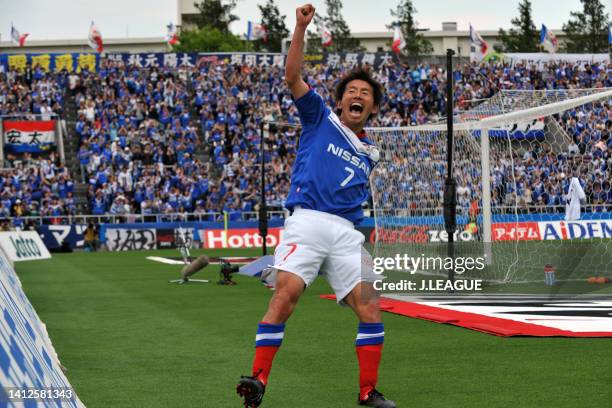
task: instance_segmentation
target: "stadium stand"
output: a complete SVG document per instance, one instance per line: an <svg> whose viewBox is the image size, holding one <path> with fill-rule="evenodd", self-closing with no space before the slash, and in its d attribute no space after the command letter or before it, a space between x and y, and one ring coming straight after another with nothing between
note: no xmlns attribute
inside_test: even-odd
<svg viewBox="0 0 612 408"><path fill-rule="evenodd" d="M226 211L230 220L242 219L257 206L258 199L260 143L259 128L261 122L278 122L266 132L266 200L273 209L281 209L288 191L291 165L295 156L299 117L283 81L282 68L205 63L197 67L167 68L142 68L108 60L102 62L98 71L46 73L36 66L29 71L0 73L0 115L61 114L69 121L68 166L58 162L55 156L18 158L7 155L0 181L1 192L0 214L54 216L80 213L103 215L196 213L205 219L219 218ZM581 107L555 119L573 140L565 151L555 151L545 143L534 144L534 149L513 150L514 175L507 150L492 150L493 206L518 206L521 211L561 211L570 175L576 171L587 195L587 211L610 211L612 203L611 177L612 157L612 102L608 101ZM459 111L469 109L502 89L560 89L612 87L612 65L545 64L543 68L491 62L458 66L454 71L456 107ZM445 109L445 71L442 67L422 65L414 67L388 63L374 69L375 75L387 91L379 115L369 126L398 127L439 121ZM332 105L334 85L351 67L345 64L337 66L311 65L304 72L309 84ZM442 187L406 176L403 186L407 208L415 208L417 202L437 203ZM459 206L467 211L475 195L479 174L465 173L459 180ZM443 166L444 156L433 143L428 149L414 152L415 157L428 158L438 167ZM520 180L515 191L511 176ZM411 141L403 141L408 152ZM21 227L19 216L14 222Z"/></svg>

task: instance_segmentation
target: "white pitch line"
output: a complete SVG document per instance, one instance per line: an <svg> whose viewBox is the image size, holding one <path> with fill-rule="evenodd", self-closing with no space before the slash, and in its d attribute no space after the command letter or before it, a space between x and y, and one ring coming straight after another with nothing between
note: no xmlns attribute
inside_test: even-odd
<svg viewBox="0 0 612 408"><path fill-rule="evenodd" d="M157 262L173 265L185 265L184 261L180 261L161 257L153 256L148 256L150 257L146 257L146 259Z"/></svg>

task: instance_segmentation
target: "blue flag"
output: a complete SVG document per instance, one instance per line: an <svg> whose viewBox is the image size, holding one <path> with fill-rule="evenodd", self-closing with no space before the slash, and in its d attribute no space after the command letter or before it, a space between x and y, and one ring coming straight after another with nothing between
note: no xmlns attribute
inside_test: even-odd
<svg viewBox="0 0 612 408"><path fill-rule="evenodd" d="M262 39L266 42L267 36L267 30L264 26L260 24L256 24L251 21L248 21L247 28L247 32L245 36L247 41L251 41L255 40Z"/></svg>
<svg viewBox="0 0 612 408"><path fill-rule="evenodd" d="M555 35L549 30L547 28L544 24L542 24L540 36L540 45L546 50L551 53L555 53L558 48L558 41Z"/></svg>

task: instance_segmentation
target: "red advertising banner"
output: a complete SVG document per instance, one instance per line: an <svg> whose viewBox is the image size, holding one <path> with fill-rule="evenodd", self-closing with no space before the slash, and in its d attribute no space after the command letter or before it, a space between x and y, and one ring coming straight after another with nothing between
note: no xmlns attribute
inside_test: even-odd
<svg viewBox="0 0 612 408"><path fill-rule="evenodd" d="M423 225L407 225L395 229L381 228L377 231L374 227L357 227L357 229L364 234L367 243L373 243L377 242L386 244L407 243L427 243L448 242L448 234L443 230L435 226ZM457 230L454 235L455 242L462 242L473 241L475 238L472 232L464 230Z"/></svg>
<svg viewBox="0 0 612 408"><path fill-rule="evenodd" d="M366 242L395 243L422 243L429 242L430 238L428 232L430 227L425 225L408 225L395 229L381 228L377 229L372 229L369 236L366 236Z"/></svg>
<svg viewBox="0 0 612 408"><path fill-rule="evenodd" d="M597 220L595 221L546 221L494 223L492 227L492 241L529 241L612 238L612 220ZM446 232L431 226L423 225L409 225L396 229L390 229L382 228L377 231L372 227L356 227L359 232L363 233L368 243L380 242L384 244L407 243L427 243L446 242L448 238ZM254 248L261 247L263 242L257 228L243 228L241 229L209 229L198 231L204 249L232 248ZM283 227L269 228L269 234L267 238L267 246L272 247L278 245L283 233ZM466 242L481 239L471 232L465 230L455 232L455 242Z"/></svg>
<svg viewBox="0 0 612 408"><path fill-rule="evenodd" d="M540 231L538 226L538 222L512 222L508 223L496 223L492 225L492 241L513 241L517 240L521 241L534 240L541 240Z"/></svg>
<svg viewBox="0 0 612 408"><path fill-rule="evenodd" d="M203 248L209 249L232 248L257 248L263 246L263 240L257 228L243 228L239 229L228 229L227 231L223 229L212 229L200 230L199 233ZM268 247L272 247L278 245L282 236L283 228L277 227L273 228L269 228L266 243Z"/></svg>

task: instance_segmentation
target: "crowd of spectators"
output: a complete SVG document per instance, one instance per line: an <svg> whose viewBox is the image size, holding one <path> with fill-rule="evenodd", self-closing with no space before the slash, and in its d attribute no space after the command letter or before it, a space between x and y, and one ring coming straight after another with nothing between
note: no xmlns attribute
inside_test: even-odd
<svg viewBox="0 0 612 408"><path fill-rule="evenodd" d="M68 170L59 160L55 152L40 154L23 153L19 154L6 151L0 172L0 220L13 216L12 224L16 227L24 227L28 220L28 216L56 217L76 214L77 210L74 195L74 183ZM33 118L48 119L64 112L66 92L70 74L66 71L55 74L47 73L39 67L27 67L24 71L12 70L0 74L0 115L5 119L29 119Z"/></svg>
<svg viewBox="0 0 612 408"><path fill-rule="evenodd" d="M145 215L161 213L170 214L186 212L205 214L228 212L230 219L241 219L241 213L253 211L258 201L257 187L260 177L258 161L260 139L259 124L264 117L272 118L272 110L278 107L272 101L282 94L282 70L275 68L269 71L226 65L207 65L199 68L191 67L176 71L161 69L148 70L125 67L122 62L108 61L103 63L99 73L82 78L75 97L78 107L78 117L75 128L81 144L78 155L83 181L88 183L92 215L138 213ZM271 171L267 173L266 196L269 204L280 209L288 191L290 166L295 151L296 129L286 128L282 130L274 126L266 131L266 142ZM263 88L269 78L277 87L273 93Z"/></svg>
<svg viewBox="0 0 612 408"><path fill-rule="evenodd" d="M28 73L0 73L0 114L31 113L63 113L66 98L75 98L76 122L72 130L79 141L78 159L81 171L72 175L88 185L88 212L96 215L138 213L142 214L194 212L199 214L228 212L231 219L240 219L241 213L257 209L261 150L259 129L262 122L277 122L264 128L266 160L266 201L271 207L281 209L288 192L291 166L296 152L299 120L296 107L283 81L283 68L272 66L253 66L210 63L176 69L128 67L121 61L103 60L97 72L84 69L77 73L46 74L36 66ZM574 142L559 149L540 140L509 147L505 143L492 144L491 159L493 206L536 206L562 206L570 175L578 175L594 210L601 211L612 203L610 188L612 151L612 105L609 100L568 111L555 119ZM457 111L466 111L502 90L568 89L612 87L612 64L546 64L542 67L491 62L458 66L453 73ZM394 149L387 148L387 164L373 181L384 196L381 201L396 208L425 208L439 204L445 168L444 146L438 136L411 132L394 135ZM394 127L439 122L445 111L446 72L442 67L423 65L412 67L390 63L371 69L386 91L379 114L369 125L373 127ZM457 158L459 204L466 209L480 194L480 172L473 164L479 147L465 137L456 138L456 150L464 155ZM351 66L309 65L303 71L307 81L332 107L334 87ZM58 203L65 214L75 210L55 188L62 177L71 181L63 167L57 167L44 193L51 208ZM393 186L385 186L389 172L395 173ZM40 174L41 186L47 186L48 174Z"/></svg>
<svg viewBox="0 0 612 408"><path fill-rule="evenodd" d="M25 71L17 70L10 70L5 73L0 73L0 116L21 117L32 115L43 115L62 114L65 106L65 93L69 80L69 73L65 71L55 74L47 73L37 66L33 68L28 66Z"/></svg>
<svg viewBox="0 0 612 408"><path fill-rule="evenodd" d="M13 216L13 226L23 228L29 219L23 217L35 217L40 216L53 218L70 215L76 215L77 210L74 195L74 183L66 167L58 164L54 152L44 157L33 157L30 153L25 153L19 158L11 154L7 154L4 161L3 168L0 172L0 219L5 219Z"/></svg>

